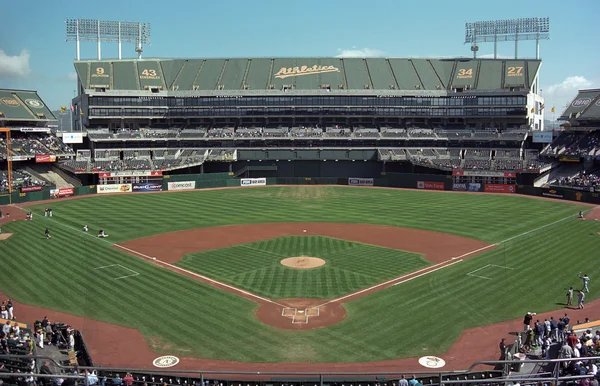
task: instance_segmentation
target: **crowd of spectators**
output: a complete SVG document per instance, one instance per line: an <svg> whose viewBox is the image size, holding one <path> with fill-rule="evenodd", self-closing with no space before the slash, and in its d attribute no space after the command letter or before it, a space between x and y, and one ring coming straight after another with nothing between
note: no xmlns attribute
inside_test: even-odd
<svg viewBox="0 0 600 386"><path fill-rule="evenodd" d="M46 181L40 180L36 178L24 170L13 170L11 177L12 179L12 190L16 190L24 186L46 186ZM8 186L8 171L0 171L0 192L5 193L9 191Z"/></svg>
<svg viewBox="0 0 600 386"><path fill-rule="evenodd" d="M569 177L562 177L557 180L557 184L564 186L570 186L591 187L595 187L600 185L600 175L596 173L587 173L586 171L582 171L577 174L573 176Z"/></svg>
<svg viewBox="0 0 600 386"><path fill-rule="evenodd" d="M581 156L596 155L600 150L600 132L596 131L593 131L588 133L574 132L564 132L543 150L542 155L554 155L556 156L563 155Z"/></svg>
<svg viewBox="0 0 600 386"><path fill-rule="evenodd" d="M170 139L174 140L181 139L224 138L274 138L309 137L382 138L444 139L451 140L476 139L487 140L499 139L516 140L523 140L527 130L501 132L496 129L475 129L466 127L450 129L411 126L407 127L369 127L359 126L355 127L339 125L324 126L318 125L300 125L291 127L215 127L211 128L201 127L178 127L149 129L151 128L108 130L110 129L88 129L87 134L91 141L111 139Z"/></svg>

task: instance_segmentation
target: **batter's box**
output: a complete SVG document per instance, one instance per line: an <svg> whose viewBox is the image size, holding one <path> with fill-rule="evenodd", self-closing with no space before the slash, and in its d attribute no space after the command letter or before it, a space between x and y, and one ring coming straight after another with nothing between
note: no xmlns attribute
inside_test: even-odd
<svg viewBox="0 0 600 386"><path fill-rule="evenodd" d="M314 308L309 308L305 309L305 315L308 317L318 317L319 315L319 308L317 307L312 307Z"/></svg>
<svg viewBox="0 0 600 386"><path fill-rule="evenodd" d="M297 313L297 308L284 307L282 310L282 316L287 317L294 317Z"/></svg>
<svg viewBox="0 0 600 386"><path fill-rule="evenodd" d="M309 318L305 311L306 310L300 310L292 319L292 324L308 324L309 320Z"/></svg>

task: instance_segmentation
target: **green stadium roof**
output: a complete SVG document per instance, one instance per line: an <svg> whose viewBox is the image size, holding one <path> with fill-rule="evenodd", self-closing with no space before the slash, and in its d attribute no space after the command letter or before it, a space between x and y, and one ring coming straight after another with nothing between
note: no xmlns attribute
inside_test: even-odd
<svg viewBox="0 0 600 386"><path fill-rule="evenodd" d="M577 95L561 115L560 120L575 119L583 121L600 121L600 89L590 89L588 90L580 90Z"/></svg>
<svg viewBox="0 0 600 386"><path fill-rule="evenodd" d="M80 81L84 89L99 89L130 91L156 89L166 91L240 91L281 90L287 88L294 90L359 90L450 91L457 89L477 91L530 90L537 76L541 64L540 60L458 59L350 58L234 58L230 59L162 59L79 61L74 63Z"/></svg>
<svg viewBox="0 0 600 386"><path fill-rule="evenodd" d="M0 89L0 121L31 122L33 121L44 122L57 119L35 91Z"/></svg>

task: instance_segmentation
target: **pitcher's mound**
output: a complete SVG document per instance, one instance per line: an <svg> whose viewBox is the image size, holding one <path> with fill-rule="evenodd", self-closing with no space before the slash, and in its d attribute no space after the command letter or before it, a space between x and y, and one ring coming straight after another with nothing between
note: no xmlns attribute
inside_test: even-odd
<svg viewBox="0 0 600 386"><path fill-rule="evenodd" d="M303 256L297 257L292 257L281 260L281 264L288 267L298 269L309 269L318 267L324 265L326 262L322 258Z"/></svg>
<svg viewBox="0 0 600 386"><path fill-rule="evenodd" d="M0 235L0 242L1 240L5 240L8 239L11 235L12 237L12 233L3 233L1 234Z"/></svg>

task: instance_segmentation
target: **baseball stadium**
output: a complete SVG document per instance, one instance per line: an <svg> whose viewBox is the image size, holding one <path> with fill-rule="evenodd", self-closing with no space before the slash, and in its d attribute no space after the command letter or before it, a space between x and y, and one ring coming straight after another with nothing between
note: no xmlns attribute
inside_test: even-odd
<svg viewBox="0 0 600 386"><path fill-rule="evenodd" d="M61 109L73 118L69 132L59 129L57 118L35 90L0 89L1 162L0 233L2 344L0 377L8 384L59 378L81 384L302 386L306 385L401 386L414 373L414 385L578 382L595 378L600 347L600 291L594 281L600 274L595 258L600 235L600 187L599 160L600 89L581 90L561 115L561 130L546 130L539 76L542 60L473 58L307 58L98 59L74 61L78 89L71 105ZM574 336L578 363L563 348Z"/></svg>

